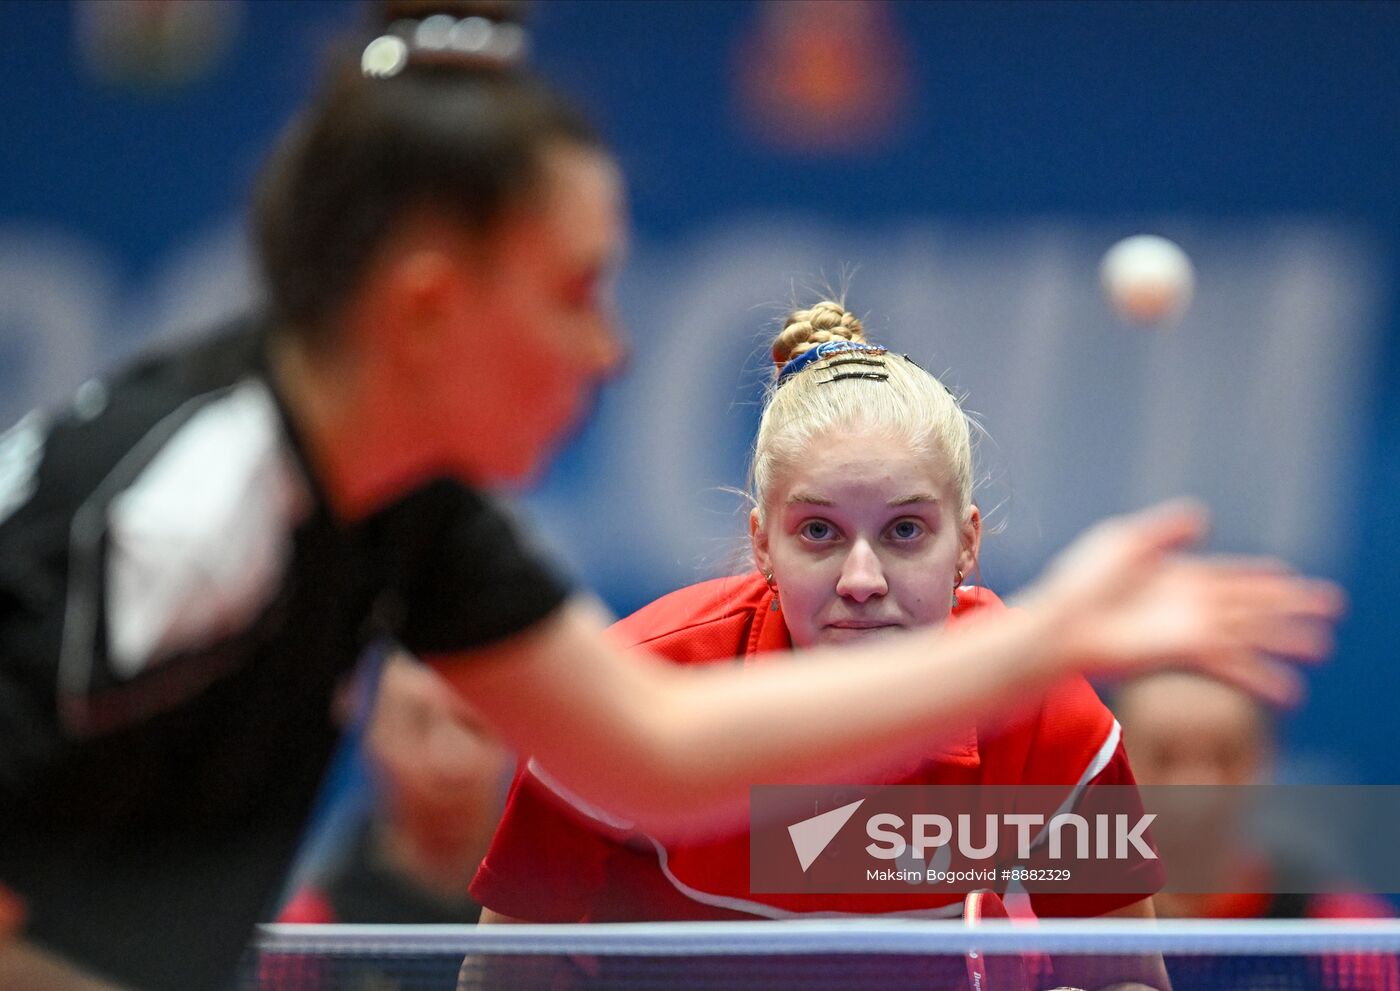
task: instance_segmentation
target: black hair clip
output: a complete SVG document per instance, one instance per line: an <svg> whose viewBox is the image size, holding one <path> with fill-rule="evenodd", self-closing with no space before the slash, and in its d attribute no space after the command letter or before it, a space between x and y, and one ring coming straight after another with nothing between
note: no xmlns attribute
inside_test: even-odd
<svg viewBox="0 0 1400 991"><path fill-rule="evenodd" d="M889 376L888 373L872 372L844 372L833 375L829 378L820 381L818 384L828 384L845 379L860 379L883 382L888 380Z"/></svg>
<svg viewBox="0 0 1400 991"><path fill-rule="evenodd" d="M958 398L954 391L939 379L939 381L945 390L945 392L957 402ZM916 361L907 354L901 354L902 357L911 364L923 371L923 367Z"/></svg>
<svg viewBox="0 0 1400 991"><path fill-rule="evenodd" d="M865 358L851 357L832 360L821 366L824 370L834 368L845 365L863 365L883 368L885 364L881 361Z"/></svg>

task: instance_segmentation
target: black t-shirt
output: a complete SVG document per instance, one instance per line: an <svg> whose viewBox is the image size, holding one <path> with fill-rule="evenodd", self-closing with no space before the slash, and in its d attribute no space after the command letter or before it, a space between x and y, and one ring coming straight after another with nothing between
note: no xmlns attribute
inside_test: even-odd
<svg viewBox="0 0 1400 991"><path fill-rule="evenodd" d="M108 382L85 385L70 408L52 418L33 414L0 439L0 879L29 903L30 938L136 988L185 990L224 987L253 925L275 895L337 735L329 710L333 690L370 640L389 636L420 655L471 650L526 629L559 607L568 590L518 539L506 517L484 496L454 481L436 480L354 525L335 519L318 490L265 369L266 330L250 320L197 345L148 359Z"/></svg>

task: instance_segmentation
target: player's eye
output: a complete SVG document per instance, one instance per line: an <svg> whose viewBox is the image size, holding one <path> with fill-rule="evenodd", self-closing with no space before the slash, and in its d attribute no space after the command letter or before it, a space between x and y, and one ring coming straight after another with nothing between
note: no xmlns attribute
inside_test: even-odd
<svg viewBox="0 0 1400 991"><path fill-rule="evenodd" d="M889 528L888 532L893 539L900 541L910 541L915 540L924 535L926 531L924 526L920 521L910 518L896 520Z"/></svg>
<svg viewBox="0 0 1400 991"><path fill-rule="evenodd" d="M831 539L835 534L835 528L825 520L813 519L803 523L798 531L801 536L811 541L822 542Z"/></svg>

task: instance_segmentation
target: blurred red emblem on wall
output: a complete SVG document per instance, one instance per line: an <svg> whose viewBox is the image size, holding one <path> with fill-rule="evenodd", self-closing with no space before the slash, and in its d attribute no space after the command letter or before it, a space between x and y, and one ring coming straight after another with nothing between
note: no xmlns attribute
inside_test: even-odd
<svg viewBox="0 0 1400 991"><path fill-rule="evenodd" d="M908 50L896 26L890 5L882 0L769 0L759 5L754 24L738 45L736 72L738 112L752 132L767 145L792 152L858 153L882 144L892 136L908 104Z"/></svg>
<svg viewBox="0 0 1400 991"><path fill-rule="evenodd" d="M74 5L76 44L79 60L95 77L109 84L141 88L173 87L194 82L212 73L231 47L245 14L242 0L80 0Z"/></svg>

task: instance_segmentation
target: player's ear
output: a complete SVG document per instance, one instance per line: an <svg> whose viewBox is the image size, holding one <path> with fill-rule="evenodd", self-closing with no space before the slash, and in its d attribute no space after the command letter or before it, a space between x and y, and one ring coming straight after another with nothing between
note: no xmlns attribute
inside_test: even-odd
<svg viewBox="0 0 1400 991"><path fill-rule="evenodd" d="M961 526L960 538L961 548L958 559L958 570L963 575L965 580L974 573L980 551L980 540L982 529L980 511L976 505L971 504L966 519Z"/></svg>
<svg viewBox="0 0 1400 991"><path fill-rule="evenodd" d="M473 283L474 264L473 243L469 237L443 223L412 216L404 221L375 261L367 278L374 290L360 295L376 301L374 312L367 315L380 334L392 341L392 360L415 376L440 362L444 353L452 353L447 343L461 334L463 325L470 319L473 299L479 287Z"/></svg>
<svg viewBox="0 0 1400 991"><path fill-rule="evenodd" d="M750 511L749 519L751 544L755 563L759 571L765 574L771 574L771 563L767 530L763 523L760 512L756 507Z"/></svg>

